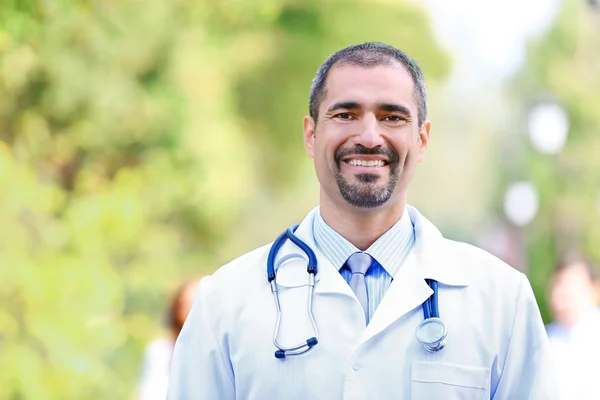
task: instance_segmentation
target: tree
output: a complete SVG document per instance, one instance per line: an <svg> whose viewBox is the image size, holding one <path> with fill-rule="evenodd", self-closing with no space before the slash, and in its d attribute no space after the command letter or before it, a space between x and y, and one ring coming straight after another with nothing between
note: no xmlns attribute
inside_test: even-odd
<svg viewBox="0 0 600 400"><path fill-rule="evenodd" d="M238 251L250 245L233 232L251 234L250 227L238 228L237 220L256 209L256 198L263 194L292 189L301 178L303 164L295 161L302 146L300 120L306 109L309 81L325 54L349 43L367 40L384 40L404 47L420 61L431 80L441 79L448 70L448 59L434 43L425 13L413 4L358 1L256 2L160 0L150 2L74 0L51 1L7 0L0 13L0 283L0 399L72 399L129 398L134 393L141 353L146 342L157 332L171 289L185 277L211 272L223 261L223 243L234 243L227 249Z"/></svg>
<svg viewBox="0 0 600 400"><path fill-rule="evenodd" d="M540 154L528 148L524 166L540 193L540 211L530 230L529 261L532 281L546 321L549 317L545 298L545 292L552 269L558 257L564 252L574 250L582 251L594 259L600 260L600 248L596 245L600 239L600 226L598 222L600 210L600 157L596 154L600 148L600 118L598 111L600 104L600 13L585 2L579 1L565 1L554 25L546 35L529 46L525 67L515 78L511 91L514 98L519 101L526 114L529 107L537 101L552 101L562 105L569 117L569 134L567 142L561 153L551 156ZM526 129L523 123L522 130Z"/></svg>

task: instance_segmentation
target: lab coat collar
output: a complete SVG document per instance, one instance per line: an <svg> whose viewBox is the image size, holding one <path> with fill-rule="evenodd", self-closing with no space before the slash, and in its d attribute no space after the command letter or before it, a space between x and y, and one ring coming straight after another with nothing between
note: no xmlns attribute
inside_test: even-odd
<svg viewBox="0 0 600 400"><path fill-rule="evenodd" d="M408 212L415 230L415 245L394 279L402 279L401 270L410 266L410 276L415 275L423 279L433 279L444 285L453 286L468 286L470 282L470 276L453 248L436 227L413 207L407 205ZM328 277L320 285L316 285L315 292L331 291L347 292L348 286L339 273L324 254L320 252L314 241L313 228L313 221L319 209L315 206L300 224L295 233L305 243L314 251L318 261L316 282ZM288 240L278 253L275 262L275 268L277 272L277 283L286 286L300 286L306 284L308 278L306 267L308 260L307 256Z"/></svg>
<svg viewBox="0 0 600 400"><path fill-rule="evenodd" d="M407 205L408 212L415 230L415 245L411 253L419 267L424 279L433 279L443 284L451 286L468 286L470 282L470 277L468 271L456 252L455 248L451 246L451 242L444 238L439 230L414 207Z"/></svg>
<svg viewBox="0 0 600 400"><path fill-rule="evenodd" d="M442 285L459 286L468 286L469 276L457 254L453 250L450 242L444 239L439 230L413 207L407 206L409 214L415 230L415 245L397 273L371 320L358 341L363 343L384 330L395 321L420 306L433 292L424 279L435 279ZM296 235L314 251L318 261L315 290L316 294L333 293L354 297L352 290L339 272L331 263L328 258L319 251L314 241L313 230L313 220L318 207L309 213L296 230ZM307 267L307 256L288 240L282 247L276 258L277 284L286 287L299 287L308 283Z"/></svg>

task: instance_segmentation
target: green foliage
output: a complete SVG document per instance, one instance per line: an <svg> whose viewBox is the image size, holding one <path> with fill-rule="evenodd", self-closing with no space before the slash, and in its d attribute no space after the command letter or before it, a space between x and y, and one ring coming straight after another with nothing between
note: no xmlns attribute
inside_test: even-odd
<svg viewBox="0 0 600 400"><path fill-rule="evenodd" d="M97 399L132 398L135 388L143 346L156 334L173 289L183 278L209 273L223 262L219 247L233 241L231 259L248 246L242 237L234 236L236 222L256 208L255 200L265 193L292 188L300 181L303 168L301 120L307 109L309 83L323 57L344 45L365 40L383 40L402 47L419 60L431 81L442 78L448 70L448 59L434 43L424 11L410 4L381 1L220 1L156 0L98 1L86 0L36 1L13 0L2 2L0 21L0 399Z"/></svg>
<svg viewBox="0 0 600 400"><path fill-rule="evenodd" d="M556 260L563 252L575 250L582 251L596 261L600 261L600 226L598 222L600 218L600 158L597 153L600 148L600 119L598 115L600 102L600 13L583 2L570 0L565 2L556 22L547 35L529 46L526 67L515 79L512 95L526 106L540 100L552 100L562 105L569 115L570 125L568 140L562 152L555 156L537 154L531 148L527 152L527 168L530 176L540 192L541 210L531 230L529 261L532 280L545 319L549 320L549 312L545 300L547 284Z"/></svg>

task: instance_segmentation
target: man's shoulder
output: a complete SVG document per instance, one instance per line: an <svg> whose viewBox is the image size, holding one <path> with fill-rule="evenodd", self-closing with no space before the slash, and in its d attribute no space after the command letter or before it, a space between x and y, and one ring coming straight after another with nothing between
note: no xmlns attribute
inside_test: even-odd
<svg viewBox="0 0 600 400"><path fill-rule="evenodd" d="M211 308L218 304L222 311L227 308L234 309L248 300L254 298L259 292L268 291L269 285L267 278L267 267L266 262L271 244L267 245L257 248L240 256L218 268L215 272L204 277L201 281L199 290L202 294L202 297L211 304Z"/></svg>
<svg viewBox="0 0 600 400"><path fill-rule="evenodd" d="M464 242L456 241L449 239L444 239L449 249L454 255L470 273L475 278L482 280L492 281L500 279L504 282L511 283L521 283L524 277L523 273L496 256L474 245Z"/></svg>
<svg viewBox="0 0 600 400"><path fill-rule="evenodd" d="M501 279L510 283L515 283L518 287L523 281L523 274L519 271L497 257L484 250L469 243L453 240L444 236L432 222L428 220L415 208L411 206L408 210L414 225L418 225L420 230L424 233L426 240L436 245L428 246L428 251L438 253L433 256L434 262L448 263L458 270L456 271L471 277L470 281L477 282L481 281L483 282Z"/></svg>
<svg viewBox="0 0 600 400"><path fill-rule="evenodd" d="M215 279L226 279L228 280L235 279L242 276L247 278L250 275L262 275L257 273L259 270L264 272L265 281L267 276L266 270L267 257L272 244L272 242L243 254L218 268L211 276Z"/></svg>
<svg viewBox="0 0 600 400"><path fill-rule="evenodd" d="M456 262L460 263L461 272L469 278L469 284L465 291L468 295L469 301L479 302L486 314L492 312L496 317L490 323L494 326L498 323L505 323L512 325L518 309L534 309L535 296L526 275L497 257L478 247L464 242L448 241L448 245L452 248Z"/></svg>

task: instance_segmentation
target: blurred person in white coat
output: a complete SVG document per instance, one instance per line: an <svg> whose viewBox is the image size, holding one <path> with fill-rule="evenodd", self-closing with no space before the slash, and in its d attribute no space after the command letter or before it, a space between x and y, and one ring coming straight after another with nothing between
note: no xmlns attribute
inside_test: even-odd
<svg viewBox="0 0 600 400"><path fill-rule="evenodd" d="M189 313L199 281L198 279L195 279L186 281L179 285L171 301L167 316L168 334L155 339L147 345L142 360L140 378L138 386L138 400L164 400L167 394L169 374L175 342L180 332Z"/></svg>
<svg viewBox="0 0 600 400"><path fill-rule="evenodd" d="M600 310L598 306L598 283L595 269L589 260L579 254L571 253L562 258L557 265L552 281L549 295L550 305L554 321L547 326L547 332L550 340L552 356L557 367L559 389L563 399L590 400L600 399L600 394L598 389L600 350L596 343L600 337Z"/></svg>
<svg viewBox="0 0 600 400"><path fill-rule="evenodd" d="M168 400L215 399L438 399L551 400L555 393L549 368L547 338L532 288L524 275L479 248L445 239L436 227L407 202L407 191L418 163L422 161L429 143L431 124L427 119L427 95L423 75L417 63L403 52L386 44L369 42L343 49L330 56L320 67L311 85L309 115L304 118L304 145L313 160L320 185L320 205L308 213L294 233L284 233L274 244L281 249L271 252L271 244L242 255L201 281L199 292L175 347ZM453 205L459 215L462 207ZM282 312L279 320L277 303Z"/></svg>

